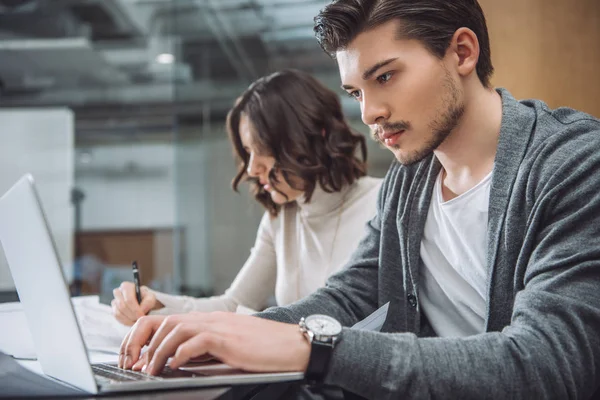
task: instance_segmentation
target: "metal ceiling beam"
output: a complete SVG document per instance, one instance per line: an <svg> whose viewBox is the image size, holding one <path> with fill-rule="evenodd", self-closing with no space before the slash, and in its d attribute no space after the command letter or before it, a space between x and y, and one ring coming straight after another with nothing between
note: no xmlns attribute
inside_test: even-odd
<svg viewBox="0 0 600 400"><path fill-rule="evenodd" d="M213 14L217 21L216 24L208 15L208 13L202 13L207 24L213 33L215 37L228 57L230 62L238 72L237 65L241 62L245 71L241 74L240 78L247 83L251 82L259 76L250 58L243 48L240 44L237 35L231 30L230 25L224 18L219 11L212 0L205 0L210 5ZM228 45L227 40L232 43L234 50L232 52Z"/></svg>
<svg viewBox="0 0 600 400"><path fill-rule="evenodd" d="M108 105L121 104L126 105L137 104L151 104L175 102L186 102L193 101L198 102L225 99L233 99L238 96L245 86L238 83L216 85L211 82L198 81L183 85L175 85L168 83L145 85L134 85L112 86L96 89L86 88L46 91L31 95L13 95L0 98L0 107L7 106L30 106L62 105L80 107L90 105Z"/></svg>
<svg viewBox="0 0 600 400"><path fill-rule="evenodd" d="M235 50L232 49L230 45L221 33L219 28L215 22L205 13L200 13L203 15L206 25L207 25L232 66L235 70L239 78L243 81L248 82L252 80L252 75L238 62L239 60L235 53Z"/></svg>
<svg viewBox="0 0 600 400"><path fill-rule="evenodd" d="M323 4L323 7L330 2L327 0L296 0L298 1L276 2L268 2L266 5L270 8L277 8L296 7L308 4ZM255 0L247 0L249 1L232 6L219 6L218 10L222 12L237 12L251 10L262 6L257 4ZM144 6L165 6L165 0L138 0L136 4ZM198 4L196 0L177 0L177 6L184 6L195 5L200 8L209 8L209 6Z"/></svg>
<svg viewBox="0 0 600 400"><path fill-rule="evenodd" d="M230 107L232 103L247 87L245 83L237 81L226 83L217 83L207 80L194 82L183 85L176 85L169 83L146 85L133 85L113 86L93 89L87 88L52 90L34 94L13 95L0 97L0 107L21 107L54 106L58 105L78 108L95 107L108 107L121 106L126 107L144 105L160 105L171 104L174 108L183 103L189 111L190 104L200 104L204 102L210 102L216 108ZM335 72L313 75L336 93L341 93L339 86L339 75ZM342 96L342 104L355 114L359 107L352 100Z"/></svg>

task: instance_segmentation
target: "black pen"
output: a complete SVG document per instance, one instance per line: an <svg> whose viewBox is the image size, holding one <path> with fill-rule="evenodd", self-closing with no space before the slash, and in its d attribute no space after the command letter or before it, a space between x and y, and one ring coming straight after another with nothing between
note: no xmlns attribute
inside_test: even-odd
<svg viewBox="0 0 600 400"><path fill-rule="evenodd" d="M137 264L137 260L132 262L132 267L134 283L135 286L136 296L138 304L141 304L142 300L141 296L140 283L139 272Z"/></svg>

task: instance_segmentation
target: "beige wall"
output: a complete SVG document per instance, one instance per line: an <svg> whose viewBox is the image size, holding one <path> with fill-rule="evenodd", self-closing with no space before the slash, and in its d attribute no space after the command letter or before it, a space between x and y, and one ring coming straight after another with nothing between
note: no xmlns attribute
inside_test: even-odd
<svg viewBox="0 0 600 400"><path fill-rule="evenodd" d="M600 0L479 0L487 18L492 46L492 58L496 71L492 81L495 86L507 87L517 98L538 98L544 100L552 107L567 106L582 110L600 117Z"/></svg>

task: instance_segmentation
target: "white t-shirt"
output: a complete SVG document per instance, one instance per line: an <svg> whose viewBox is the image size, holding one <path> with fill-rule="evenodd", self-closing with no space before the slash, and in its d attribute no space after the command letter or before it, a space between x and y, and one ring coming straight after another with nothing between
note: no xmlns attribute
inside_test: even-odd
<svg viewBox="0 0 600 400"><path fill-rule="evenodd" d="M419 297L422 308L436 334L441 337L457 337L473 335L484 332L484 321L486 309L487 257L487 232L489 199L492 176L491 172L482 181L468 191L449 201L443 202L441 172L436 181L426 222L420 249L420 254L425 266L422 272L422 281Z"/></svg>

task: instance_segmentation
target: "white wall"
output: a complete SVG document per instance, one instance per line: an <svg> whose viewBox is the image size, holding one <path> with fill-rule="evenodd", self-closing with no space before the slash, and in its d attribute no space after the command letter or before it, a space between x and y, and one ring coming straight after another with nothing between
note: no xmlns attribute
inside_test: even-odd
<svg viewBox="0 0 600 400"><path fill-rule="evenodd" d="M177 172L176 195L176 218L183 230L183 253L178 261L180 267L179 284L194 288L201 288L209 291L213 286L213 277L210 270L210 228L208 217L207 197L209 196L208 182L210 178L210 164L208 160L209 152L203 141L186 141L177 145L176 150L176 168Z"/></svg>
<svg viewBox="0 0 600 400"><path fill-rule="evenodd" d="M223 130L216 138L202 143L205 149L209 175L208 184L205 191L206 205L208 209L208 221L210 229L208 239L210 259L208 260L215 293L220 294L226 290L239 271L248 256L255 241L257 229L264 210L250 195L246 184L240 184L239 193L235 193L231 188L231 182L237 171L231 147Z"/></svg>
<svg viewBox="0 0 600 400"><path fill-rule="evenodd" d="M164 143L141 143L121 145L99 146L77 149L76 186L84 192L85 198L82 203L81 212L81 230L88 230L136 229L173 227L175 223L175 182L174 149L172 144ZM89 161L83 164L84 156Z"/></svg>
<svg viewBox="0 0 600 400"><path fill-rule="evenodd" d="M0 193L4 193L23 174L30 172L34 177L44 210L62 263L68 266L72 263L73 241L73 211L70 201L70 192L73 185L73 151L74 119L71 110L62 108L50 108L46 109L10 109L0 110L0 153ZM0 290L12 290L14 286L2 249L0 251Z"/></svg>

